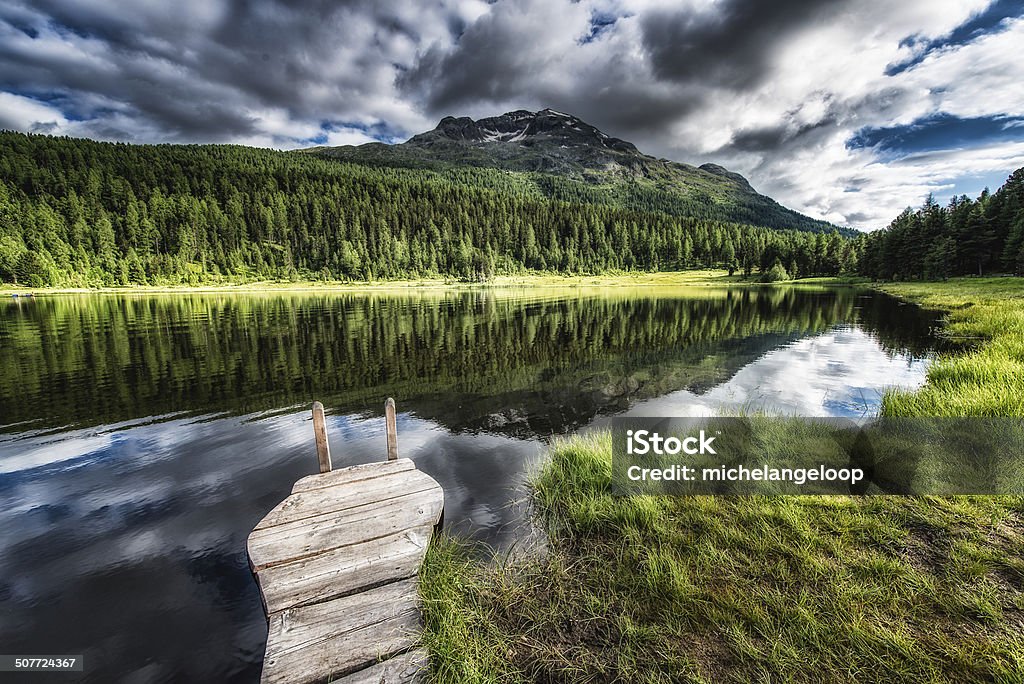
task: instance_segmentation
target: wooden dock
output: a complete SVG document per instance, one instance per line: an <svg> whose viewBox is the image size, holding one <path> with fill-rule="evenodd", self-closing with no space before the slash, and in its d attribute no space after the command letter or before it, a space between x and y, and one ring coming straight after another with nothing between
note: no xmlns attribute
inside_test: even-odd
<svg viewBox="0 0 1024 684"><path fill-rule="evenodd" d="M290 495L259 522L248 538L248 556L262 595L269 626L261 683L296 684L330 681L346 684L373 684L422 681L428 662L426 652L419 647L420 619L416 577L435 526L439 523L443 508L443 489L434 479L418 470L410 459L398 459L394 401L386 403L387 461L332 470L322 404L314 403L313 422L321 473L297 480Z"/></svg>

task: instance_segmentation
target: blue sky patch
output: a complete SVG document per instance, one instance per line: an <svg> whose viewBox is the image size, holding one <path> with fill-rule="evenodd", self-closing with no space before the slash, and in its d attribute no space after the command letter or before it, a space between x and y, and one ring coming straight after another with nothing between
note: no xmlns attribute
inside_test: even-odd
<svg viewBox="0 0 1024 684"><path fill-rule="evenodd" d="M615 14L596 11L592 11L589 27L589 33L578 41L582 45L593 41L615 24L619 17Z"/></svg>
<svg viewBox="0 0 1024 684"><path fill-rule="evenodd" d="M890 76L903 72L921 62L933 51L969 43L984 35L1002 30L1002 24L1006 19L1024 16L1024 0L995 0L988 7L965 22L946 35L929 41L921 36L909 36L901 41L900 46L916 48L914 57L903 62L889 65L885 73Z"/></svg>
<svg viewBox="0 0 1024 684"><path fill-rule="evenodd" d="M910 125L860 129L847 142L847 149L873 148L885 158L894 159L922 152L977 146L994 142L1017 140L1024 138L1024 117L994 117L961 118L945 114L939 114L917 120Z"/></svg>
<svg viewBox="0 0 1024 684"><path fill-rule="evenodd" d="M38 38L39 32L37 28L12 22L7 22L12 27L34 40Z"/></svg>
<svg viewBox="0 0 1024 684"><path fill-rule="evenodd" d="M976 199L984 189L988 188L990 192L994 192L1006 182L1010 174L1007 170L988 173L963 175L951 180L953 186L949 190L934 193L935 199L941 204L946 204L952 197L964 195L972 199Z"/></svg>
<svg viewBox="0 0 1024 684"><path fill-rule="evenodd" d="M336 121L324 120L320 122L321 133L308 138L294 139L297 143L312 145L323 145L327 143L329 133L344 130L357 130L378 141L388 143L400 142L404 139L394 130L384 123L369 125L355 121Z"/></svg>

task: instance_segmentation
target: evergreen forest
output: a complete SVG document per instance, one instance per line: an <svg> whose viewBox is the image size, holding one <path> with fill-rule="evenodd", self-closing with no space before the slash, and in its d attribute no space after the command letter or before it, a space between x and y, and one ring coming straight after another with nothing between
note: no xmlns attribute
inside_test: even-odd
<svg viewBox="0 0 1024 684"><path fill-rule="evenodd" d="M286 152L227 145L135 145L6 132L0 133L0 281L35 287L95 287L139 284L166 285L273 280L296 281L327 280L356 281L438 277L477 280L526 272L570 274L720 268L765 280L858 273L876 279L940 279L958 275L1024 272L1024 168L1014 172L1002 188L974 199L959 195L942 207L930 198L919 210L907 209L884 230L852 238L843 233L773 228L707 217L691 204L636 184L611 190L549 175L471 166L411 168L354 163L303 152Z"/></svg>
<svg viewBox="0 0 1024 684"><path fill-rule="evenodd" d="M636 188L627 200L540 174L471 167L417 169L355 164L304 153L215 145L136 145L0 132L0 280L33 286L103 286L267 280L376 280L443 276L471 280L530 271L576 274L628 270L655 271L717 266L750 274L780 264L791 275L835 274L854 270L857 245L838 234L765 228L688 215L688 206Z"/></svg>

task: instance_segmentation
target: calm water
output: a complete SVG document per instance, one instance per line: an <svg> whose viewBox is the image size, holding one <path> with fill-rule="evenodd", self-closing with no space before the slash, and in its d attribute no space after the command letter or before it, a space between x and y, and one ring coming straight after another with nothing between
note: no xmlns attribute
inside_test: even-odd
<svg viewBox="0 0 1024 684"><path fill-rule="evenodd" d="M445 525L504 549L524 531L523 475L539 460L550 436L583 429L616 414L689 415L738 406L771 408L804 415L858 415L875 410L884 387L920 385L933 344L934 316L881 296L855 290L759 290L482 292L403 294L82 295L0 300L0 645L0 653L85 654L86 674L29 678L33 681L257 682L267 632L259 596L247 564L244 543L253 525L317 464L307 406L317 398L329 408L328 428L336 467L384 458L382 402L389 395L399 402L399 450L442 483L446 496Z"/></svg>

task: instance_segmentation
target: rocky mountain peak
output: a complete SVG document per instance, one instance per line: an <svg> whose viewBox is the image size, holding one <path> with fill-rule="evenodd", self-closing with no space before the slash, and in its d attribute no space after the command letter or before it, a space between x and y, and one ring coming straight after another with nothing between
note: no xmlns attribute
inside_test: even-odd
<svg viewBox="0 0 1024 684"><path fill-rule="evenodd" d="M572 115L551 109L543 109L536 112L525 110L516 110L497 116L474 120L468 117L444 117L432 131L415 136L407 142L412 145L427 146L446 141L454 141L476 145L484 145L492 143L515 143L527 146L539 144L552 144L566 148L583 146L631 154L639 154L635 146L628 142L607 135L595 127Z"/></svg>

